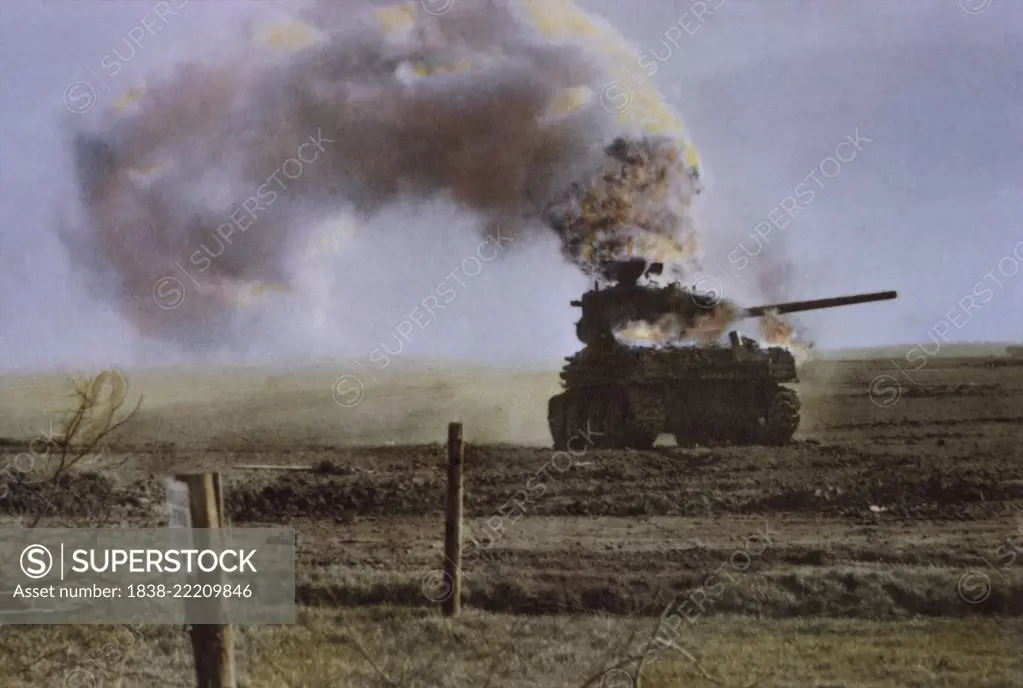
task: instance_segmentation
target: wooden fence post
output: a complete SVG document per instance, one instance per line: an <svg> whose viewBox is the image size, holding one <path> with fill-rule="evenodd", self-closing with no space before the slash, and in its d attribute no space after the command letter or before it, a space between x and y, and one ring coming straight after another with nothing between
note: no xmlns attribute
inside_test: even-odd
<svg viewBox="0 0 1023 688"><path fill-rule="evenodd" d="M445 578L451 587L450 594L443 601L443 611L445 616L452 617L459 614L461 604L461 558L463 495L462 471L464 456L463 428L461 423L451 422L448 429L448 455L447 476L448 480L445 531L445 555L444 568Z"/></svg>
<svg viewBox="0 0 1023 688"><path fill-rule="evenodd" d="M235 671L233 630L231 624L192 624L190 632L198 688L237 688ZM205 473L178 475L175 479L186 484L189 492L191 525L192 529L221 529L224 523L220 475ZM194 547L201 550L209 546L208 538L195 538ZM210 601L186 599L186 605L201 605ZM201 583L217 583L223 581L202 579Z"/></svg>

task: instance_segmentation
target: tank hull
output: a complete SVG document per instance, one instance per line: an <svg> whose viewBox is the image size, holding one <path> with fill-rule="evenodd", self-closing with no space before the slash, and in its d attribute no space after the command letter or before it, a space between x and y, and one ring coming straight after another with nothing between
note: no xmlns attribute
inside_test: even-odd
<svg viewBox="0 0 1023 688"><path fill-rule="evenodd" d="M798 427L800 403L797 394L784 384L796 381L794 365L788 352L778 349L763 350L743 360L731 349L619 349L604 352L585 350L570 359L562 374L565 390L548 401L548 421L555 449L579 449L583 438L597 448L649 449L661 434L672 434L680 446L717 444L756 445L776 445L788 442Z"/></svg>

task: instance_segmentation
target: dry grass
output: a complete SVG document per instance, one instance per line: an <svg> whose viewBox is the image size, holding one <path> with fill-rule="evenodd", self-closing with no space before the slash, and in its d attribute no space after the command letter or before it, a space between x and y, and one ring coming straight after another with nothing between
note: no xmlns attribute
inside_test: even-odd
<svg viewBox="0 0 1023 688"><path fill-rule="evenodd" d="M533 688L537 686L580 687L591 677L598 688L628 688L622 672L603 673L603 669L629 653L624 643L633 636L632 650L643 644L657 620L588 615L516 617L466 610L457 620L448 620L433 611L386 607L343 610L302 610L297 625L241 629L238 645L239 669L247 688L372 688L394 686L405 688ZM701 617L679 634L678 643L699 660L699 667L676 650L662 650L645 661L643 688L676 688L717 685L774 688L904 687L993 688L1023 685L1023 671L1018 658L1020 623L994 620L901 622L897 624L844 620L756 620L744 617ZM51 686L66 688L192 686L192 668L187 635L173 627L89 627L7 627L3 632L4 688ZM40 648L62 648L58 653L18 672L18 653L28 661L42 653ZM85 683L86 670L95 683Z"/></svg>
<svg viewBox="0 0 1023 688"><path fill-rule="evenodd" d="M296 626L245 629L239 640L239 662L247 688L422 687L580 687L593 675L599 688L626 688L625 673L601 671L626 652L622 645L636 629L648 634L656 622L594 616L512 617L468 611L453 622L431 612L382 607L376 609L304 612ZM870 686L876 688L932 687L992 688L1021 685L1023 672L1014 657L1020 638L1017 625L994 621L928 621L893 625L867 621L758 621L736 617L701 618L680 636L679 643L698 658L699 666L671 648L648 658L643 673L644 688L675 688L718 685L774 688ZM155 627L132 630L125 627L6 628L4 688L25 688L48 685L73 687L192 686L192 669L187 637L177 628ZM35 660L40 648L61 648L59 652L20 672L14 654Z"/></svg>
<svg viewBox="0 0 1023 688"><path fill-rule="evenodd" d="M994 688L1023 685L1023 665L1019 660L1023 626L1019 616L1004 618L879 619L757 618L789 592L798 600L851 599L847 616L875 616L898 605L875 591L897 596L899 606L917 599L958 604L953 586L962 566L974 565L955 552L946 570L917 566L905 572L888 555L897 548L923 556L943 547L944 538L963 551L990 552L1004 534L989 521L975 522L983 541L960 543L969 533L952 521L935 525L914 521L889 526L850 520L846 526L786 523L779 555L813 547L836 534L851 554L878 552L888 558L871 558L877 570L815 563L807 580L828 583L856 575L862 593L858 599L819 586L790 591L785 573L768 571L743 581L709 614L684 625L678 643L690 656L668 648L644 663L642 688L726 685L777 688L894 688L899 687ZM224 453L205 449L227 445L258 449L273 464L286 446L291 460L302 463L301 448L322 440L331 444L434 441L448 421L461 417L474 440L546 442L546 399L556 386L556 372L459 371L451 373L392 371L366 390L365 401L353 410L339 407L331 397L331 381L350 370L341 365L287 374L209 370L147 371L131 375L130 399L145 389L146 405L117 438L133 469L162 473L189 463L224 461ZM376 606L301 609L296 625L239 628L237 647L239 670L249 688L502 687L562 687L631 688L624 673L604 674L606 668L635 653L651 635L657 620L593 614L508 615L468 607L456 621L442 619L433 608ZM184 629L164 626L143 628L0 626L0 688L193 687L191 647ZM436 557L427 540L391 541L386 534L355 532L357 524L346 527L376 548L359 560L355 545L343 545L355 563L345 567L350 582L331 569L315 572L356 590L386 584L416 591L421 557ZM0 437L29 438L46 429L48 421L66 409L66 377L0 380ZM521 556L546 549L563 556L565 538L594 543L596 535L576 536L572 519L536 517L520 523L505 544L509 548L532 532ZM564 559L553 556L488 572L487 581L507 579L524 587L549 573L570 596L585 591ZM934 396L901 403L896 411L925 419L964 403L961 397ZM856 366L811 371L804 393L824 396ZM914 443L891 443L889 461L911 454L943 451L907 435ZM838 429L847 433L873 432L869 422L890 422L892 413L863 401L865 428ZM980 399L1002 415L1014 415L1019 395ZM405 551L406 568L381 568L377 552ZM823 409L821 422L850 423L843 405ZM993 595L1018 598L1019 577L1009 576ZM137 446L166 442L178 445L165 451L136 451ZM685 575L703 579L704 567L698 561ZM862 396L872 371L850 388ZM725 529L719 516L706 528ZM714 563L731 550L706 555ZM764 468L751 460L746 475ZM888 534L873 545L859 540ZM505 480L519 480L514 465ZM394 522L385 520L383 528L394 532ZM245 450L245 462L259 462Z"/></svg>
<svg viewBox="0 0 1023 688"><path fill-rule="evenodd" d="M376 609L304 612L296 626L247 629L240 641L241 664L248 688L313 688L399 686L409 688L486 686L516 688L539 686L581 687L590 675L601 688L625 688L623 672L601 672L637 627L647 634L656 622L594 616L512 617L467 611L457 621L446 620L433 612L381 607ZM891 625L865 621L757 621L735 617L699 618L678 642L699 659L700 667L674 650L664 650L647 660L643 684L647 688L676 688L707 685L783 687L868 686L883 688L937 686L977 688L1020 685L1023 675L1013 661L1018 627L994 621L930 621ZM155 685L188 686L192 676L185 635L172 629L145 629L134 644L127 645L128 632L98 629L24 630L20 640L69 647L62 661L70 672L75 666L88 667L103 685ZM20 684L5 682L11 688L34 685L51 666L43 666ZM112 659L99 667L93 659L106 656ZM120 654L105 648L124 647Z"/></svg>
<svg viewBox="0 0 1023 688"><path fill-rule="evenodd" d="M628 652L622 645L637 630L631 649L641 646L656 625L656 620L597 616L515 617L469 612L452 622L431 612L389 608L368 610L306 613L300 627L267 630L254 639L257 661L250 666L250 687L319 688L338 686L473 686L491 685L518 688L537 686L580 686L593 674L601 688L626 688L621 671L604 674L600 670ZM808 686L868 686L891 688L910 686L991 687L1023 684L1023 669L1013 665L1019 625L991 621L935 621L889 624L866 621L799 620L759 621L741 617L696 618L694 625L681 631L678 642L698 659L699 666L670 648L646 660L644 688L677 688L708 685L783 687Z"/></svg>
<svg viewBox="0 0 1023 688"><path fill-rule="evenodd" d="M352 445L381 445L395 441L417 443L436 441L437 428L455 419L464 422L467 434L479 442L509 442L545 446L549 441L546 417L547 399L558 391L559 378L556 369L510 371L491 368L445 366L427 369L412 363L396 362L383 372L370 368L373 379L353 361L342 361L285 371L217 367L129 370L128 398L133 402L144 391L145 403L130 425L118 432L119 442L141 445L155 440L174 443L178 448L201 449L211 446L256 449L261 447L323 442ZM67 410L68 375L50 374L23 378L0 375L0 437L30 437L46 432L49 422ZM342 375L357 375L365 388L361 401L353 407L341 407L332 397L333 382Z"/></svg>

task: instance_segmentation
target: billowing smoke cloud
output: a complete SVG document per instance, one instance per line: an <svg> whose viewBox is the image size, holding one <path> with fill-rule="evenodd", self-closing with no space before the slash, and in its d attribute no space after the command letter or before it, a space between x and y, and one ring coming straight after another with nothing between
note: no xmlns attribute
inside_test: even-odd
<svg viewBox="0 0 1023 688"><path fill-rule="evenodd" d="M578 89L600 90L600 62L582 46L547 42L508 5L480 0L460 0L441 16L390 9L393 17L408 19L405 31L389 31L369 14L384 2L310 3L300 17L318 31L307 46L279 55L247 49L236 56L180 66L173 75L90 130L77 133L73 147L87 224L68 238L78 256L103 257L82 267L108 269L116 303L143 333L189 341L224 325L238 296L257 285L291 285L303 265L295 260L313 228L342 214L366 219L396 201L445 197L480 216L483 230L521 236L539 228L535 220L556 191L599 163L612 121L597 100L558 114L559 99ZM196 297L184 299L183 290L194 290Z"/></svg>
<svg viewBox="0 0 1023 688"><path fill-rule="evenodd" d="M80 190L87 217L83 233L65 235L80 266L90 271L132 323L147 335L201 346L229 331L238 301L258 291L290 291L324 266L308 248L313 234L321 229L356 231L392 205L447 199L478 217L483 235L521 239L552 230L560 238L563 254L590 274L601 275L604 263L642 256L663 262L679 278L699 248L688 210L700 184L694 160L677 140L623 127L597 95L609 80L607 58L583 42L544 37L515 1L460 0L435 13L414 3L363 2L313 2L302 5L290 34L280 29L272 43L292 42L292 49L251 48L178 67L167 79L125 101L91 130L77 132L73 143Z"/></svg>
<svg viewBox="0 0 1023 688"><path fill-rule="evenodd" d="M699 249L698 238L689 210L694 197L700 191L698 170L694 166L686 165L676 141L660 137L644 137L640 139L617 138L607 148L605 161L599 173L583 182L573 184L567 193L547 209L547 220L563 239L566 253L586 271L602 277L611 277L600 267L606 263L615 263L638 257L646 257L667 264L676 277L684 277L685 268L690 267Z"/></svg>

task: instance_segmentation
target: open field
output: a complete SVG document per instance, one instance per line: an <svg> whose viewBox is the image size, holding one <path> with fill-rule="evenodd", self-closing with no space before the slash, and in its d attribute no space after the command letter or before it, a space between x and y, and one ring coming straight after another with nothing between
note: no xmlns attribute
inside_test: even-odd
<svg viewBox="0 0 1023 688"><path fill-rule="evenodd" d="M933 358L910 379L888 360L812 362L803 372L804 422L793 444L782 448L659 448L646 452L581 449L568 461L547 449L546 401L558 388L557 372L440 369L401 370L364 383L364 395L352 408L336 404L331 385L347 368L336 365L279 373L201 369L130 372L129 402L146 395L140 412L86 468L97 473L70 482L57 521L86 524L100 512L121 525L166 525L160 477L179 471L214 469L225 472L228 515L233 526L292 526L298 531L298 625L240 629L239 664L249 686L574 686L627 687L626 668L604 671L629 655L645 654L643 686L1023 686L1023 560L1023 365L990 366L988 358ZM147 627L126 633L103 627L6 627L0 630L2 686L189 686L192 674L187 636L175 627ZM466 423L464 614L452 622L440 617L441 578L446 423ZM68 408L64 376L0 379L0 452L16 455ZM675 595L689 600L674 647L645 652L661 611ZM9 521L33 507L33 493L13 487L0 507ZM321 465L317 473L241 469L245 464ZM60 683L76 667L95 683Z"/></svg>

